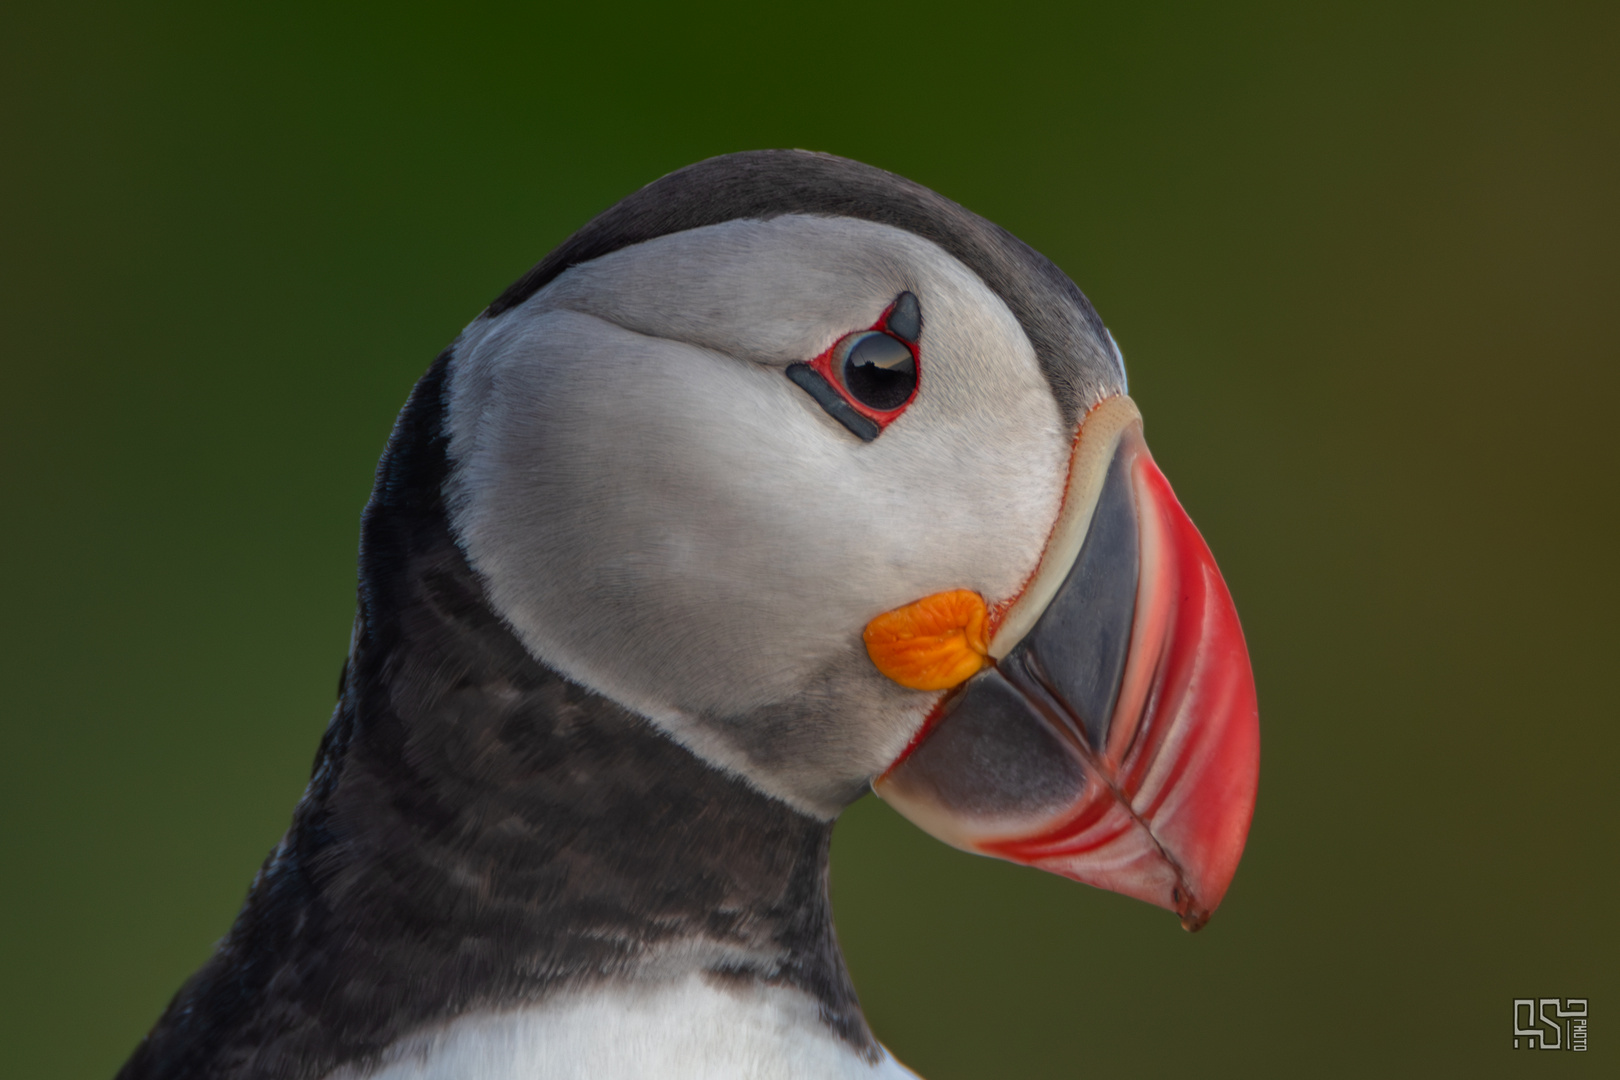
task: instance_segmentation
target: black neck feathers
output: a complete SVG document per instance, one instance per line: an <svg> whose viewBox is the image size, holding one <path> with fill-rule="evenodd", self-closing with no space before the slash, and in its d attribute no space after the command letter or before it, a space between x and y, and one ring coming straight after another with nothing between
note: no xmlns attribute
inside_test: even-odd
<svg viewBox="0 0 1620 1080"><path fill-rule="evenodd" d="M119 1075L120 1079L320 1077L337 1066L373 1061L395 1040L471 1010L511 1006L603 979L633 978L668 946L698 944L690 963L720 978L750 978L799 987L818 1001L830 1029L870 1058L876 1052L835 942L825 881L831 825L799 813L703 762L636 716L535 662L491 609L480 582L450 534L441 493L448 468L442 418L448 351L420 381L395 428L363 520L358 635L344 678L342 696L291 828L258 875L238 919L212 959L185 985Z"/></svg>

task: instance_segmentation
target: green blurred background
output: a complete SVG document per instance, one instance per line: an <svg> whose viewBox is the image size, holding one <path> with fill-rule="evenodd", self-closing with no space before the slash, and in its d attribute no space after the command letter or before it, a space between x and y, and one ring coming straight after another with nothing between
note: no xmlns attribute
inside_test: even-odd
<svg viewBox="0 0 1620 1080"><path fill-rule="evenodd" d="M350 633L358 515L393 415L427 362L502 288L591 215L668 170L723 151L786 145L831 150L908 175L1010 228L1070 272L1121 341L1154 450L1222 564L1249 633L1261 700L1264 752L1260 799L1246 858L1222 911L1196 938L1148 906L944 848L868 798L840 824L833 865L838 927L873 1028L926 1077L1520 1075L1550 1059L1589 1074L1611 1069L1620 1032L1617 769L1616 366L1620 353L1618 6L1411 4L1030 7L1004 4L786 8L444 7L9 5L0 18L0 260L5 389L0 392L0 724L0 1037L9 1077L108 1077L223 930L302 790ZM1585 1058L1511 1050L1510 999L1527 995L1590 996L1592 1049Z"/></svg>

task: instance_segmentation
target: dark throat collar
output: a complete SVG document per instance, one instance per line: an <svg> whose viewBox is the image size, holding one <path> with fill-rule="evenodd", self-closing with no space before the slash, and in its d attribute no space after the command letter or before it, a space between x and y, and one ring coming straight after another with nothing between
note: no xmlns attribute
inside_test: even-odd
<svg viewBox="0 0 1620 1080"><path fill-rule="evenodd" d="M258 875L237 921L211 961L185 985L119 1078L319 1076L339 1065L375 1060L396 1040L469 1011L512 1007L599 982L670 974L670 956L717 979L758 980L797 988L814 998L829 1029L871 1060L878 1052L854 995L833 931L826 885L831 824L806 816L702 761L631 712L566 680L531 657L490 607L481 583L450 534L441 492L448 467L442 422L448 350L419 382L390 439L362 526L360 612L341 697L291 828Z"/></svg>

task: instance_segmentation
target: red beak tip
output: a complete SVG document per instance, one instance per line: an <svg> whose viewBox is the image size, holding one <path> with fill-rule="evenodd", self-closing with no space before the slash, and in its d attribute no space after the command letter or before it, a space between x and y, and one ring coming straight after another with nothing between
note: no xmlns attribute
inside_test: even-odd
<svg viewBox="0 0 1620 1080"><path fill-rule="evenodd" d="M1207 925L1219 905L1207 906L1200 902L1197 896L1184 886L1177 886L1172 892L1173 909L1179 918L1182 928L1190 933L1196 933Z"/></svg>

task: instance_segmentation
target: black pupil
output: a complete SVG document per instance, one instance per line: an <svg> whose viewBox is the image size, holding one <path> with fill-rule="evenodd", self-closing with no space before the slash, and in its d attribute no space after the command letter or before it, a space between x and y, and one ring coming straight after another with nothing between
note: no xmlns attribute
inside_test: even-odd
<svg viewBox="0 0 1620 1080"><path fill-rule="evenodd" d="M841 375L846 388L857 401L873 410L888 411L900 407L908 400L917 384L916 362L909 348L899 340L883 332L873 331L859 336L847 350Z"/></svg>

